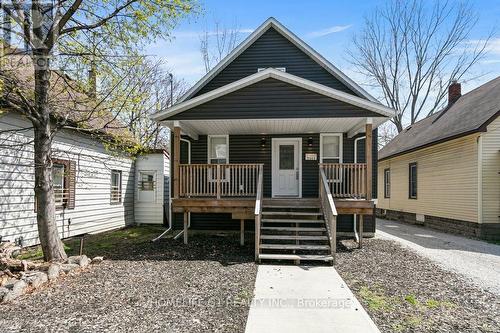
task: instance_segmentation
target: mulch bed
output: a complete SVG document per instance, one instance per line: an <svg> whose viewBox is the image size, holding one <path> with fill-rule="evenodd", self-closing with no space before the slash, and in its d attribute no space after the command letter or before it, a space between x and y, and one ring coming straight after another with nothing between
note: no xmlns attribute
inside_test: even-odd
<svg viewBox="0 0 500 333"><path fill-rule="evenodd" d="M72 331L77 332L141 332L154 331L177 332L243 332L248 312L248 304L252 297L256 273L256 266L253 261L253 243L240 248L238 235L190 235L190 242L186 247L181 240L163 239L155 244L145 240L124 242L122 246L106 246L100 249L99 253L109 259L75 277L69 277L29 295L24 296L12 303L0 306L0 332ZM93 243L91 238L87 244Z"/></svg>
<svg viewBox="0 0 500 333"><path fill-rule="evenodd" d="M431 261L403 248L393 241L378 239L365 240L363 250L354 249L356 245L352 241L344 240L338 248L337 263L337 270L363 305L382 332L417 332L421 333L432 332L500 332L500 297L472 285L456 274L443 270Z"/></svg>

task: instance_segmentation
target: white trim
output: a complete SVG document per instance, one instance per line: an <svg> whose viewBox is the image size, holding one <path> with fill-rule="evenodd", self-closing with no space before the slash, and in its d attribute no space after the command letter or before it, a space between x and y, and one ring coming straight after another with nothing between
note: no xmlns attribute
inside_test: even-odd
<svg viewBox="0 0 500 333"><path fill-rule="evenodd" d="M273 28L277 31L329 72L347 86L364 97L371 101L376 102L376 99L368 93L351 79L317 52L279 22L275 18L270 17L230 53L223 59L210 71L180 98L179 102L183 102L191 97L233 61L269 29Z"/></svg>
<svg viewBox="0 0 500 333"><path fill-rule="evenodd" d="M323 163L323 137L326 136L338 136L339 138L339 163L343 163L343 133L320 133L320 163Z"/></svg>
<svg viewBox="0 0 500 333"><path fill-rule="evenodd" d="M275 147L275 142L286 141L298 141L298 153L297 151L299 173L298 180L298 194L297 198L302 198L302 174L303 176L302 167L302 138L300 137L290 138L271 138L271 165L272 183L271 181L272 198L278 197L279 198L287 197L288 196L276 195L275 192L275 182L274 180L278 178L275 174L275 168L276 164L275 159L276 154Z"/></svg>
<svg viewBox="0 0 500 333"><path fill-rule="evenodd" d="M161 121L173 116L184 111L243 88L269 78L276 79L314 92L367 110L372 111L386 117L390 117L394 116L394 110L377 103L349 94L297 76L271 68L265 70L251 75L196 97L175 105L164 111L152 115L151 118L157 121Z"/></svg>
<svg viewBox="0 0 500 333"><path fill-rule="evenodd" d="M354 140L354 163L357 163L357 144L358 140L366 139L366 136L362 136L357 138Z"/></svg>
<svg viewBox="0 0 500 333"><path fill-rule="evenodd" d="M180 141L183 141L188 143L188 164L191 164L191 141L190 141L186 139L180 138Z"/></svg>

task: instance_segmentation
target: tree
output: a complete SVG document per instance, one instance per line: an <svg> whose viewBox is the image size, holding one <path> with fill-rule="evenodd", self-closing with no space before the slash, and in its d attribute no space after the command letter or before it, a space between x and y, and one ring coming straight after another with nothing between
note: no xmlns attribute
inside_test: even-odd
<svg viewBox="0 0 500 333"><path fill-rule="evenodd" d="M228 54L236 47L240 40L241 30L236 23L230 28L222 25L218 20L214 20L214 25L213 30L206 29L200 37L200 50L203 60L206 72L208 72Z"/></svg>
<svg viewBox="0 0 500 333"><path fill-rule="evenodd" d="M104 62L108 59L108 51L124 51L127 57L146 42L159 38L166 37L178 19L193 9L192 0L149 1L141 0L120 0L106 1L90 0L54 1L24 0L2 1L1 7L5 17L3 31L26 45L25 54L29 56L32 65L25 68L31 71L32 82L17 80L11 71L5 70L1 73L3 100L8 106L24 114L32 122L34 134L35 196L37 204L37 223L40 241L45 261L64 260L66 255L58 234L55 221L55 206L51 159L52 141L57 130L67 125L72 115L63 113L69 104L73 106L73 113L83 105L88 105L88 101L81 101L83 94L74 94L70 91L85 90L62 75L55 79L53 75L59 73L52 68L64 62L71 68L79 68L79 62L93 65L98 58ZM55 94L60 95L60 89L64 90L64 96L74 99L54 108ZM93 108L100 111L101 102L95 101ZM55 82L59 80L64 81L62 85ZM94 113L86 109L86 114ZM63 60L68 56L70 60ZM66 88L71 84L71 89Z"/></svg>
<svg viewBox="0 0 500 333"><path fill-rule="evenodd" d="M365 75L381 95L385 104L398 111L392 121L400 133L407 123L412 124L423 116L430 115L444 107L447 88L452 81L465 79L473 76L471 69L484 55L490 36L474 44L469 41L470 34L478 19L471 6L465 3L439 0L428 4L421 0L391 0L387 5L376 9L373 14L365 18L365 26L361 33L354 37L353 48L349 53L351 61L360 73Z"/></svg>
<svg viewBox="0 0 500 333"><path fill-rule="evenodd" d="M169 73L164 70L164 61L155 61L144 59L136 65L132 75L126 75L127 67L123 68L119 71L118 77L125 77L125 79L120 81L118 89L113 90L114 97L112 99L122 108L126 109L126 112L119 112L119 118L123 124L127 126L135 138L144 148L155 149L166 149L168 146L169 134L169 130L150 118L152 114L163 111L172 105L176 99L183 95L188 88L184 80L176 79ZM113 80L105 84L114 85ZM133 87L132 91L129 87Z"/></svg>

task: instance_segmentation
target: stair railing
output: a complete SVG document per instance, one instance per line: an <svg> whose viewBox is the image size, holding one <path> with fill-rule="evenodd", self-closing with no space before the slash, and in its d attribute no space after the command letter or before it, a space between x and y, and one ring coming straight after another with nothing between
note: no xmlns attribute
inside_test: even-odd
<svg viewBox="0 0 500 333"><path fill-rule="evenodd" d="M261 163L258 167L258 171L257 186L256 193L255 212L254 210L255 218L255 259L258 263L259 259L260 246L260 230L262 210L263 183L263 166Z"/></svg>
<svg viewBox="0 0 500 333"><path fill-rule="evenodd" d="M333 264L335 264L336 244L337 215L337 211L334 202L332 194L323 168L320 168L319 179L320 188L319 191L320 202L326 223L326 226L330 242L331 253L333 260Z"/></svg>

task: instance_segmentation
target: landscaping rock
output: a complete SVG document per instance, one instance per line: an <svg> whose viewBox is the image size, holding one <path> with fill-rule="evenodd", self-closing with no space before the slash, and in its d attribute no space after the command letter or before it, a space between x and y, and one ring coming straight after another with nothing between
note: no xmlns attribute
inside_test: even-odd
<svg viewBox="0 0 500 333"><path fill-rule="evenodd" d="M100 256L96 257L94 257L91 262L91 264L100 264L104 259L104 257Z"/></svg>
<svg viewBox="0 0 500 333"><path fill-rule="evenodd" d="M67 274L72 271L81 267L77 264L72 263L68 263L66 264L62 264L60 267L63 272Z"/></svg>
<svg viewBox="0 0 500 333"><path fill-rule="evenodd" d="M61 269L61 266L58 264L51 264L48 269L47 272L48 280L52 281L53 280L57 279L59 277Z"/></svg>
<svg viewBox="0 0 500 333"><path fill-rule="evenodd" d="M28 286L26 282L22 280L17 280L15 283L7 285L6 288L10 290L9 291L3 298L3 302L6 302L11 301L23 295L27 287Z"/></svg>
<svg viewBox="0 0 500 333"><path fill-rule="evenodd" d="M48 277L46 273L38 271L33 271L35 272L30 272L25 274L22 279L23 280L34 288L37 288L48 281Z"/></svg>
<svg viewBox="0 0 500 333"><path fill-rule="evenodd" d="M0 303L1 303L6 295L10 292L9 289L8 289L4 287L0 287Z"/></svg>
<svg viewBox="0 0 500 333"><path fill-rule="evenodd" d="M86 255L82 255L80 256L72 256L67 259L67 264L76 264L82 267L85 267L89 265L90 264L90 260Z"/></svg>

